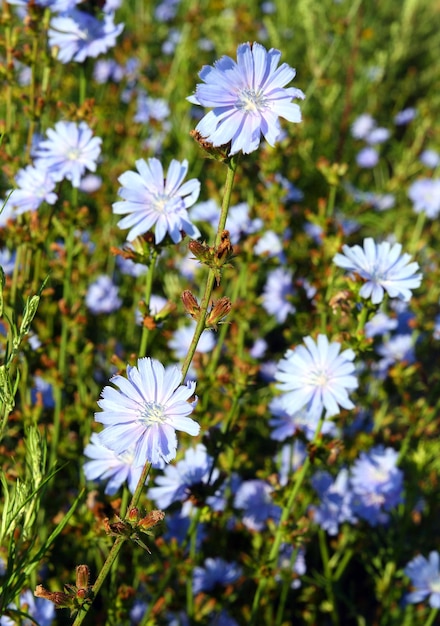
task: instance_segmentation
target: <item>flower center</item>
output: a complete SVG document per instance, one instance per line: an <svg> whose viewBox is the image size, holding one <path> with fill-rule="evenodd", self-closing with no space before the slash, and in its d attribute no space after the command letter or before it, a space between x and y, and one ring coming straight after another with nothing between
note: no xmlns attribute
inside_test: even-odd
<svg viewBox="0 0 440 626"><path fill-rule="evenodd" d="M72 160L70 161L75 161L79 160L80 154L80 153L79 149L75 148L70 148L66 155L67 159Z"/></svg>
<svg viewBox="0 0 440 626"><path fill-rule="evenodd" d="M159 424L165 422L167 416L165 411L163 405L155 402L145 402L142 409L140 417L141 421L147 426L151 426L155 424Z"/></svg>
<svg viewBox="0 0 440 626"><path fill-rule="evenodd" d="M248 114L256 114L268 107L268 101L262 92L257 92L254 90L249 88L245 88L240 91L238 100L236 105L243 113Z"/></svg>
<svg viewBox="0 0 440 626"><path fill-rule="evenodd" d="M313 385L314 386L318 387L323 388L327 385L330 379L330 378L326 370L322 369L324 370L319 370L313 373L311 377L311 381Z"/></svg>

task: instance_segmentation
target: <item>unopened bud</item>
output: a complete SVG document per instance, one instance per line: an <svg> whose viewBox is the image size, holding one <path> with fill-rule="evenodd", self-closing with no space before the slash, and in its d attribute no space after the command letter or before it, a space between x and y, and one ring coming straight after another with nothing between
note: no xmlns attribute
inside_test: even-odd
<svg viewBox="0 0 440 626"><path fill-rule="evenodd" d="M181 297L185 310L193 319L197 320L199 319L200 307L196 299L193 295L189 290L184 290Z"/></svg>
<svg viewBox="0 0 440 626"><path fill-rule="evenodd" d="M76 568L76 587L79 589L88 589L89 585L90 571L88 565L78 565Z"/></svg>

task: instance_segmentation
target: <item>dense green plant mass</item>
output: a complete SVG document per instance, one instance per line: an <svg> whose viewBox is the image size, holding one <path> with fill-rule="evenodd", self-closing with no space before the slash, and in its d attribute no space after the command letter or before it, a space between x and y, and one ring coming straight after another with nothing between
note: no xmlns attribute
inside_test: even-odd
<svg viewBox="0 0 440 626"><path fill-rule="evenodd" d="M20 1L3 3L1 15L0 212L0 624L212 625L406 625L440 623L439 514L440 268L439 86L440 6L428 0L343 1L245 2L222 0Z"/></svg>

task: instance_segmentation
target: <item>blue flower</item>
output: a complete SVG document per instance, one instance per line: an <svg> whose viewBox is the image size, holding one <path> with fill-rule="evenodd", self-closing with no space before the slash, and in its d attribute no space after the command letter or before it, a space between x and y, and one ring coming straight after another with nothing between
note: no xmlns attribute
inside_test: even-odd
<svg viewBox="0 0 440 626"><path fill-rule="evenodd" d="M115 46L117 36L123 31L123 24L115 25L113 13L105 13L102 21L88 13L72 8L68 13L52 18L48 32L49 45L57 49L57 59L62 63L67 63L71 61L82 62L89 57L95 58Z"/></svg>
<svg viewBox="0 0 440 626"><path fill-rule="evenodd" d="M217 585L229 585L235 582L241 575L242 571L241 567L234 563L230 563L219 557L214 558L206 558L203 568L198 566L194 568L193 577L193 593L197 594L203 591L211 591Z"/></svg>
<svg viewBox="0 0 440 626"><path fill-rule="evenodd" d="M56 182L66 179L71 181L73 187L79 187L83 175L86 170L96 171L96 163L101 151L102 138L94 137L92 131L85 122L78 123L61 121L55 124L55 129L47 129L47 139L38 144L35 154L36 158L35 163L36 167L46 169Z"/></svg>
<svg viewBox="0 0 440 626"><path fill-rule="evenodd" d="M291 300L297 291L293 288L292 271L280 267L269 272L266 283L263 289L262 301L264 309L270 314L274 315L278 323L284 323L289 314L295 313L296 309Z"/></svg>
<svg viewBox="0 0 440 626"><path fill-rule="evenodd" d="M307 452L305 444L297 438L291 443L284 444L275 459L279 472L279 484L283 486L287 485L292 475L304 462L307 456Z"/></svg>
<svg viewBox="0 0 440 626"><path fill-rule="evenodd" d="M189 417L196 405L197 399L189 401L194 394L196 382L189 382L185 385L180 385L181 373L177 367L172 367L166 370L159 361L146 357L138 359L137 366L127 366L127 378L120 375L113 376L109 381L120 389L108 386L104 387L98 404L103 411L95 414L96 421L103 423L106 427L100 434L101 442L119 455L135 446L133 463L135 467L150 462L157 465L162 460L168 463L175 457L177 446L176 429L195 436L199 433L200 425Z"/></svg>
<svg viewBox="0 0 440 626"><path fill-rule="evenodd" d="M373 448L367 453L361 452L359 457L355 462L350 474L350 483L353 494L352 506L354 514L368 522L373 526L387 523L389 517L388 513L403 501L403 473L397 466L398 454L394 449L380 445Z"/></svg>
<svg viewBox="0 0 440 626"><path fill-rule="evenodd" d="M29 590L25 590L20 595L19 601L20 605L20 610L28 614L32 619L23 618L18 622L15 620L6 616L0 617L0 626L14 626L18 623L22 624L22 626L31 626L37 623L41 626L50 626L55 618L55 606L53 602L47 599L35 597L33 593ZM12 602L7 608L16 609L16 605Z"/></svg>
<svg viewBox="0 0 440 626"><path fill-rule="evenodd" d="M259 43L244 43L239 46L237 52L237 63L231 58L225 55L212 66L204 66L199 75L205 84L197 85L195 95L187 99L191 102L206 107L214 107L198 124L196 130L209 142L214 146L222 146L231 142L230 156L238 152L249 153L256 150L259 146L262 134L269 145L273 146L281 132L279 117L298 123L302 120L299 106L292 102L293 98L305 98L303 92L297 88L284 88L295 76L296 71L285 63L277 68L281 55L279 51L273 48L268 51Z"/></svg>
<svg viewBox="0 0 440 626"><path fill-rule="evenodd" d="M173 351L176 358L183 360L186 356L193 337L196 325L196 321L192 321L189 325L179 327L173 334L171 338L168 342L168 347ZM203 353L207 353L212 351L216 344L216 338L213 332L205 330L202 334L198 343L196 352Z"/></svg>
<svg viewBox="0 0 440 626"><path fill-rule="evenodd" d="M373 305L382 302L385 290L391 298L398 298L408 302L412 295L411 290L420 286L422 275L416 273L420 266L415 262L410 263L411 256L405 253L401 255L402 246L398 242L393 245L386 241L378 244L371 238L365 238L363 244L363 249L358 245L351 247L344 245L342 249L344 254L337 253L333 260L336 265L357 274L367 282L360 289L361 298L371 298Z"/></svg>
<svg viewBox="0 0 440 626"><path fill-rule="evenodd" d="M85 299L86 305L91 312L96 315L101 313L108 314L119 309L122 305L122 301L118 295L118 289L113 283L110 277L106 275L100 275L94 282L89 285Z"/></svg>
<svg viewBox="0 0 440 626"><path fill-rule="evenodd" d="M380 311L372 317L365 325L365 337L372 338L378 335L382 335L388 333L388 332L397 328L398 323L397 319L391 318L383 312Z"/></svg>
<svg viewBox="0 0 440 626"><path fill-rule="evenodd" d="M243 510L243 516L241 520L248 529L256 531L260 531L264 529L269 518L278 521L280 517L281 511L280 507L272 502L272 487L267 483L262 480L257 479L242 481L236 492L234 502L234 507Z"/></svg>
<svg viewBox="0 0 440 626"><path fill-rule="evenodd" d="M187 209L195 203L200 191L200 182L196 179L192 179L182 184L188 170L188 164L187 160L180 162L173 159L170 164L167 175L165 180L162 164L158 159L152 158L147 161L140 159L135 162L138 172L128 171L122 174L118 179L122 186L117 193L124 200L113 203L113 211L117 214L128 214L117 223L121 229L130 228L126 239L131 242L137 237L143 235L155 225L155 242L160 243L168 233L175 244L182 240L182 231L194 238L200 237L200 233L190 220L188 214Z"/></svg>
<svg viewBox="0 0 440 626"><path fill-rule="evenodd" d="M364 168L372 168L376 166L379 161L379 156L377 150L370 146L368 146L361 149L356 156L356 162L359 167Z"/></svg>
<svg viewBox="0 0 440 626"><path fill-rule="evenodd" d="M16 251L11 252L8 248L0 248L0 264L6 276L8 276L12 274L14 270L16 258Z"/></svg>
<svg viewBox="0 0 440 626"><path fill-rule="evenodd" d="M54 179L46 168L29 165L27 167L18 171L15 177L17 188L11 194L9 201L15 209L16 214L21 214L27 211L36 211L44 201L51 205L55 203L58 197L54 190L56 184Z"/></svg>
<svg viewBox="0 0 440 626"><path fill-rule="evenodd" d="M317 343L309 336L304 339L305 346L298 346L293 350L288 350L285 356L279 363L275 377L278 382L278 388L284 392L283 401L285 409L291 413L306 408L312 414L320 413L325 407L328 417L340 413L339 407L351 410L354 406L348 395L348 391L357 388L358 383L356 378L353 374L355 369L353 363L355 355L351 348L340 353L341 345L336 342L329 343L328 338L324 335L318 335Z"/></svg>
<svg viewBox="0 0 440 626"><path fill-rule="evenodd" d="M432 169L436 168L440 163L440 156L438 152L433 149L427 148L420 154L419 159L422 164Z"/></svg>
<svg viewBox="0 0 440 626"><path fill-rule="evenodd" d="M308 440L313 439L320 417L320 411L312 414L304 407L301 409L292 413L286 410L286 401L282 395L272 399L268 407L271 413L274 417L269 420L269 424L273 429L270 436L273 440L283 441L288 438L294 436L297 431L303 432ZM336 437L336 428L334 423L329 420L325 420L321 430L322 434L330 434Z"/></svg>
<svg viewBox="0 0 440 626"><path fill-rule="evenodd" d="M412 121L416 117L417 113L417 109L413 107L409 107L400 111L395 115L394 120L395 125L405 125Z"/></svg>
<svg viewBox="0 0 440 626"><path fill-rule="evenodd" d="M84 455L90 459L84 464L83 468L86 479L90 481L108 481L104 492L109 495L114 495L125 481L127 481L129 489L134 494L143 469L143 466L133 467L134 451L134 445L127 451L117 454L112 450L102 445L100 437L97 433L93 433L90 442L84 449Z"/></svg>
<svg viewBox="0 0 440 626"><path fill-rule="evenodd" d="M208 480L211 479L211 484L217 480L219 473L217 469L212 470L213 458L208 455L205 446L198 444L195 449L188 449L185 454L184 458L179 461L174 465L170 465L165 468L163 475L158 476L155 481L156 486L149 489L148 496L155 501L156 505L161 509L165 509L170 506L173 502L184 501L190 497L193 487L199 485L209 486Z"/></svg>
<svg viewBox="0 0 440 626"><path fill-rule="evenodd" d="M421 178L412 183L408 191L408 195L413 203L413 209L416 214L423 212L425 212L427 217L431 219L436 219L440 213L440 179L428 178Z"/></svg>
<svg viewBox="0 0 440 626"><path fill-rule="evenodd" d="M431 551L428 559L419 554L407 564L404 570L405 575L411 579L411 584L415 589L404 597L407 603L417 603L421 602L427 597L429 597L429 605L433 608L440 609L440 557L438 551Z"/></svg>
<svg viewBox="0 0 440 626"><path fill-rule="evenodd" d="M357 520L353 512L352 503L353 495L349 483L349 475L348 470L344 468L339 473L335 479L327 472L323 471L317 472L312 479L312 485L321 500L320 504L311 506L310 511L312 512L314 521L323 529L331 535L336 535L339 529L339 525L345 522L355 523Z"/></svg>
<svg viewBox="0 0 440 626"><path fill-rule="evenodd" d="M351 132L352 136L356 139L365 139L368 135L376 126L376 122L372 116L368 113L364 113L357 117L353 123L351 127Z"/></svg>

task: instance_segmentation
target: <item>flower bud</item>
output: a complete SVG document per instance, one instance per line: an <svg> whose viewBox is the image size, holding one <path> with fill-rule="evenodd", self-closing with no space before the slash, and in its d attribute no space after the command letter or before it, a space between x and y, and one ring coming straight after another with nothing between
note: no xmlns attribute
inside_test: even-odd
<svg viewBox="0 0 440 626"><path fill-rule="evenodd" d="M189 290L184 290L181 297L185 310L193 319L197 320L199 319L200 307L196 299L193 295Z"/></svg>

